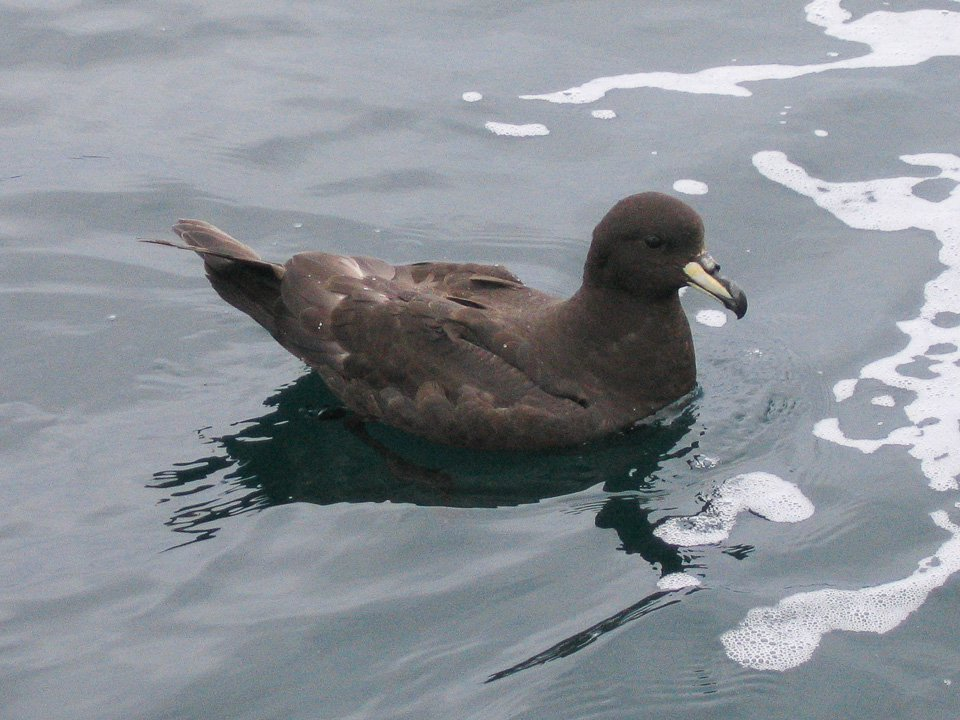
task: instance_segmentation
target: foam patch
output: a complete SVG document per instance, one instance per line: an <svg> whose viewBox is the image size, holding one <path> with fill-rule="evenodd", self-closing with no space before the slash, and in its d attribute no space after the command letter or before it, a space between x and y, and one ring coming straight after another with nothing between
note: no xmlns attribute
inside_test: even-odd
<svg viewBox="0 0 960 720"><path fill-rule="evenodd" d="M496 122L491 121L484 124L487 129L497 135L515 137L523 137L544 136L549 134L549 130L546 126L537 123L520 125Z"/></svg>
<svg viewBox="0 0 960 720"><path fill-rule="evenodd" d="M870 48L870 52L860 56L823 63L800 65L771 64L744 66L734 65L709 68L694 73L646 72L596 78L581 85L552 93L524 95L520 99L543 100L554 103L589 103L600 99L612 90L652 88L699 94L716 94L746 97L752 94L742 83L770 80L782 80L839 70L918 65L935 57L960 56L960 13L944 10L925 9L901 12L875 11L853 20L850 12L843 9L840 0L814 0L805 7L807 22L824 28L826 34L839 40L862 44Z"/></svg>
<svg viewBox="0 0 960 720"><path fill-rule="evenodd" d="M766 472L752 472L727 479L713 492L703 510L696 515L670 518L654 529L653 533L665 542L676 546L694 546L720 543L728 539L739 514L747 510L774 522L798 522L812 516L815 507L794 484Z"/></svg>
<svg viewBox="0 0 960 720"><path fill-rule="evenodd" d="M675 572L663 576L657 581L657 586L660 590L669 591L673 591L700 586L702 583L700 579L684 572Z"/></svg>
<svg viewBox="0 0 960 720"><path fill-rule="evenodd" d="M944 584L951 574L960 569L960 527L950 522L945 511L936 511L930 515L935 523L952 534L952 538L943 544L934 555L920 561L916 570L904 579L856 590L827 589L795 594L782 599L775 607L762 607L751 609L737 628L722 634L721 641L729 657L741 664L754 669L785 671L810 659L825 633L837 630L883 634L896 627L921 605L932 590Z"/></svg>
<svg viewBox="0 0 960 720"><path fill-rule="evenodd" d="M678 192L686 194L697 195L707 194L708 190L708 186L704 182L691 179L681 179L673 183L673 189Z"/></svg>
<svg viewBox="0 0 960 720"><path fill-rule="evenodd" d="M723 311L708 309L698 311L695 316L696 322L711 327L721 327L727 323L727 316Z"/></svg>

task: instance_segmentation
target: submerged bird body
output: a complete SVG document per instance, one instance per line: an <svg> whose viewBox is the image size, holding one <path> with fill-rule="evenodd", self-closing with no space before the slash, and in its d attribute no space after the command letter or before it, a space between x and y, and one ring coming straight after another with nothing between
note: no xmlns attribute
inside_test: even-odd
<svg viewBox="0 0 960 720"><path fill-rule="evenodd" d="M695 359L689 326L680 304L678 289L688 283L707 291L741 316L746 308L745 297L736 287L719 277L715 263L704 251L702 222L693 210L669 196L646 192L620 201L597 227L585 267L583 286L565 301L528 287L502 266L437 262L395 266L378 259L311 252L296 255L283 265L263 261L251 249L206 222L183 220L173 228L185 243L204 258L209 279L221 297L262 324L281 345L315 369L344 404L364 419L378 420L441 443L485 449L538 449L579 444L627 427L690 392L696 381Z"/></svg>

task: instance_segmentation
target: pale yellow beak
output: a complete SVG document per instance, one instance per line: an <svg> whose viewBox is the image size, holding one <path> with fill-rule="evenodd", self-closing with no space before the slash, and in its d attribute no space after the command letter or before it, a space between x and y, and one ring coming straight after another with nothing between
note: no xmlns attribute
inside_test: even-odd
<svg viewBox="0 0 960 720"><path fill-rule="evenodd" d="M747 311L747 300L745 294L736 285L719 275L719 266L708 253L702 253L697 259L686 264L682 270L688 279L686 284L711 296L736 314L737 318L742 318Z"/></svg>

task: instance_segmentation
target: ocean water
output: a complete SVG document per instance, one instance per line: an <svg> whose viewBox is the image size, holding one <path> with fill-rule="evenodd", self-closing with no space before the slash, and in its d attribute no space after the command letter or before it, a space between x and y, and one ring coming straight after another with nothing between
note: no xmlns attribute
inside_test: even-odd
<svg viewBox="0 0 960 720"><path fill-rule="evenodd" d="M0 718L715 718L960 717L960 490L960 125L960 6L955 0L680 2L157 3L0 2ZM623 436L551 454L479 453L438 447L380 426L368 429L379 450L346 431L322 382L210 289L196 257L135 241L166 237L178 216L206 218L276 261L307 248L384 257L394 263L445 258L506 263L529 284L562 295L576 290L592 227L615 200L641 189L672 192L702 213L712 253L750 298L750 312L739 322L694 292L683 297L698 346L699 387L691 402Z"/></svg>

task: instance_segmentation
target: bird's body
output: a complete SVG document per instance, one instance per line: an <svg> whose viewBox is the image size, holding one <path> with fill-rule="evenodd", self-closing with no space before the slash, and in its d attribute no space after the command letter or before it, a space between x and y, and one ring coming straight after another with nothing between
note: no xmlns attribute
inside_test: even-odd
<svg viewBox="0 0 960 720"><path fill-rule="evenodd" d="M381 421L438 442L485 449L537 449L578 444L624 428L678 399L694 387L696 374L691 334L676 291L682 284L694 284L713 293L741 316L746 306L741 293L706 266L706 281L690 282L691 263L703 268L702 227L694 211L670 197L649 193L622 200L596 229L582 288L565 301L528 287L502 266L437 262L395 266L378 259L309 252L296 255L283 265L262 261L252 250L206 222L184 220L173 228L186 244L204 257L211 284L226 301L248 314L267 329L281 345L315 369L344 404L362 418ZM667 255L680 250L675 276L634 287L627 272L631 257L613 258L632 242L643 244L641 255ZM634 219L639 198L654 204L653 232L665 222L656 213L686 209L677 227L629 241L615 236L628 227L614 215L619 207L626 219ZM679 233L681 247L657 253L672 233ZM640 277L651 272L637 267Z"/></svg>

